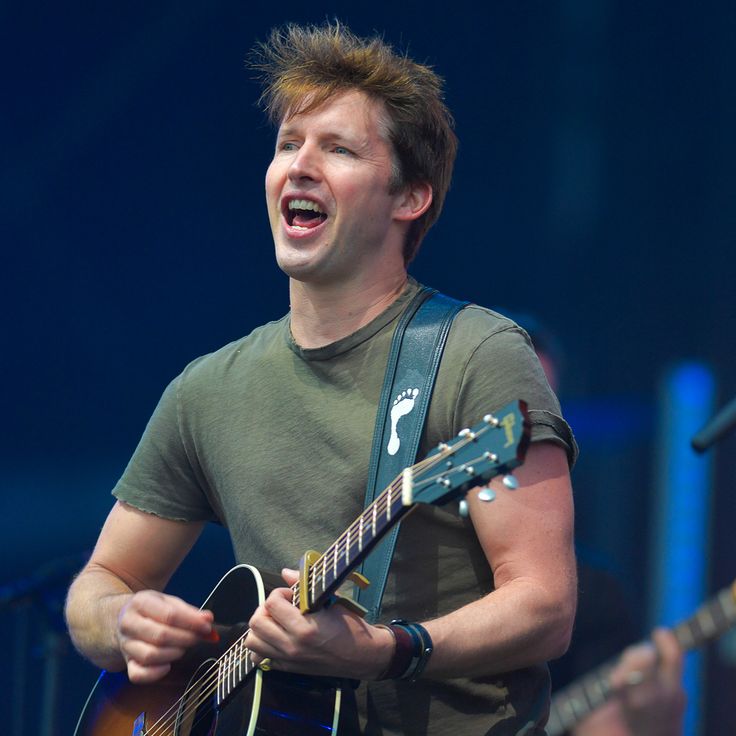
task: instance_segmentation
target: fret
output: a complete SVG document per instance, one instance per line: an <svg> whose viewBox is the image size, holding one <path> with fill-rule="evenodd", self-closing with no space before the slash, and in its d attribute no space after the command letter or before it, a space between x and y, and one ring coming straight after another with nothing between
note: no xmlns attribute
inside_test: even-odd
<svg viewBox="0 0 736 736"><path fill-rule="evenodd" d="M554 695L551 706L551 714L548 726L549 736L556 736L579 722L609 698L611 691L609 677L613 664L605 663L579 681L568 686Z"/></svg>
<svg viewBox="0 0 736 736"><path fill-rule="evenodd" d="M333 582L337 577L337 562L338 560L337 549L333 547L332 555L333 559Z"/></svg>
<svg viewBox="0 0 736 736"><path fill-rule="evenodd" d="M396 507L393 509L393 513L396 514L400 513L404 507L404 504L402 498L402 494L398 494L394 499L393 504Z"/></svg>
<svg viewBox="0 0 736 736"><path fill-rule="evenodd" d="M570 705L570 709L576 718L581 718L591 711L591 707L586 696L586 692L585 687L581 686L576 688L571 692L569 701Z"/></svg>
<svg viewBox="0 0 736 736"><path fill-rule="evenodd" d="M374 539L376 535L377 506L377 504L374 502L371 507L372 511L372 533Z"/></svg>
<svg viewBox="0 0 736 736"><path fill-rule="evenodd" d="M351 528L348 528L347 533L346 540L346 546L345 563L348 567L350 563L350 547L351 543L350 538L351 532Z"/></svg>
<svg viewBox="0 0 736 736"><path fill-rule="evenodd" d="M559 710L561 715L561 721L566 725L574 723L578 720L579 703L573 693L569 694Z"/></svg>
<svg viewBox="0 0 736 736"><path fill-rule="evenodd" d="M679 644L686 650L691 649L696 645L696 638L692 628L692 619L679 625L674 631L674 632Z"/></svg>
<svg viewBox="0 0 736 736"><path fill-rule="evenodd" d="M363 529L364 517L362 513L359 518L359 552L362 552L363 548Z"/></svg>
<svg viewBox="0 0 736 736"><path fill-rule="evenodd" d="M326 564L327 556L326 554L322 556L322 591L325 592L326 590L326 573L327 575Z"/></svg>
<svg viewBox="0 0 736 736"><path fill-rule="evenodd" d="M392 492L393 488L391 484L387 489L387 498L386 519L389 523L391 519Z"/></svg>
<svg viewBox="0 0 736 736"><path fill-rule="evenodd" d="M720 591L714 599L702 606L693 617L677 625L674 629L675 636L683 648L691 649L724 632L733 625L736 620L736 606L731 588L727 588Z"/></svg>
<svg viewBox="0 0 736 736"><path fill-rule="evenodd" d="M708 637L716 632L718 627L714 618L713 613L710 607L705 607L697 613L696 617L701 630L704 636Z"/></svg>
<svg viewBox="0 0 736 736"><path fill-rule="evenodd" d="M611 671L606 668L605 672L594 672L590 679L591 681L588 688L589 698L596 706L602 704L608 697L610 693L610 682L607 678Z"/></svg>

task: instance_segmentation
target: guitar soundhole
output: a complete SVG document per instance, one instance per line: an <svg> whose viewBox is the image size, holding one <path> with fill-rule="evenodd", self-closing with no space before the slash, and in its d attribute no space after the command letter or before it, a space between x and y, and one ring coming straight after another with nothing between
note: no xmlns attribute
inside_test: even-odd
<svg viewBox="0 0 736 736"><path fill-rule="evenodd" d="M215 695L213 691L213 684L212 671L216 664L214 660L207 660L201 664L188 684L177 714L174 736L214 736L217 724L217 713Z"/></svg>

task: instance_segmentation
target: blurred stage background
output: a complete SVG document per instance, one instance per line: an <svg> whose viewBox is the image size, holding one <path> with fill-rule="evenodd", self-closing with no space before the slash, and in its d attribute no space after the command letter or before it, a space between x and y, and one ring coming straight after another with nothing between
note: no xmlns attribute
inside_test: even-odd
<svg viewBox="0 0 736 736"><path fill-rule="evenodd" d="M736 577L732 539L735 442L732 435L696 465L684 439L736 393L734 365L736 233L736 10L732 3L590 1L456 3L245 3L232 0L42 4L31 1L0 6L0 65L4 81L0 183L4 334L0 512L2 690L0 721L6 734L70 734L96 672L73 653L58 625L62 590L92 544L112 501L109 495L166 383L193 357L216 348L288 309L286 280L274 264L262 190L273 137L255 103L259 91L242 62L254 42L285 21L318 22L337 15L361 35L377 30L443 75L461 144L455 177L442 218L427 239L412 271L416 277L452 295L538 315L558 336L566 355L561 399L583 451L574 476L580 543L621 578L642 635L664 615L660 600L670 598L658 569L661 509L670 508L675 570L693 566L689 589L704 598ZM698 712L689 734L735 733L736 717L725 693L736 692L733 640L726 637L709 651L692 685ZM200 602L232 560L223 532L211 529L175 581L174 590ZM677 393L681 375L696 376L694 392ZM671 507L656 494L682 482ZM681 437L665 458L662 451L676 428Z"/></svg>

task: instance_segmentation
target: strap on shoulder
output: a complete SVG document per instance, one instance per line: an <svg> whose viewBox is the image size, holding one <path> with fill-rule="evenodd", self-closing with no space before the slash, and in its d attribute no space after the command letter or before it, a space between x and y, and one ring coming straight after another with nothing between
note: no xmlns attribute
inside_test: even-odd
<svg viewBox="0 0 736 736"><path fill-rule="evenodd" d="M428 407L449 329L455 316L468 303L457 301L425 286L418 292L401 317L392 340L375 425L364 508L368 507L382 490L408 466L415 462ZM369 611L366 618L370 623L377 620L400 525L398 523L364 561L361 572L371 583L367 589L357 591L357 601Z"/></svg>

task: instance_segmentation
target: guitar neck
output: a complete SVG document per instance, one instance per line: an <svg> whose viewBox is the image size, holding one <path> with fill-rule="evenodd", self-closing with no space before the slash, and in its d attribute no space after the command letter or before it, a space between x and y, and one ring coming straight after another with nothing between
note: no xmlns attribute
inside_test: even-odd
<svg viewBox="0 0 736 736"><path fill-rule="evenodd" d="M414 507L413 503L406 503L402 496L402 477L398 476L364 511L338 539L324 553L311 563L308 575L308 591L302 591L300 583L294 586L294 604L299 605L305 594L309 610L315 610L325 605L344 581L362 562L369 553L394 526Z"/></svg>
<svg viewBox="0 0 736 736"><path fill-rule="evenodd" d="M579 723L593 711L607 701L612 694L610 675L618 661L618 657L610 660L553 695L547 729L548 736L558 736ZM685 651L700 647L709 641L720 636L736 624L736 581L702 605L692 616L676 625L672 630L681 648Z"/></svg>
<svg viewBox="0 0 736 736"><path fill-rule="evenodd" d="M733 626L736 621L736 581L730 587L722 589L718 594L700 607L693 616L675 626L673 632L682 649L686 651L700 647L707 642L720 636Z"/></svg>

